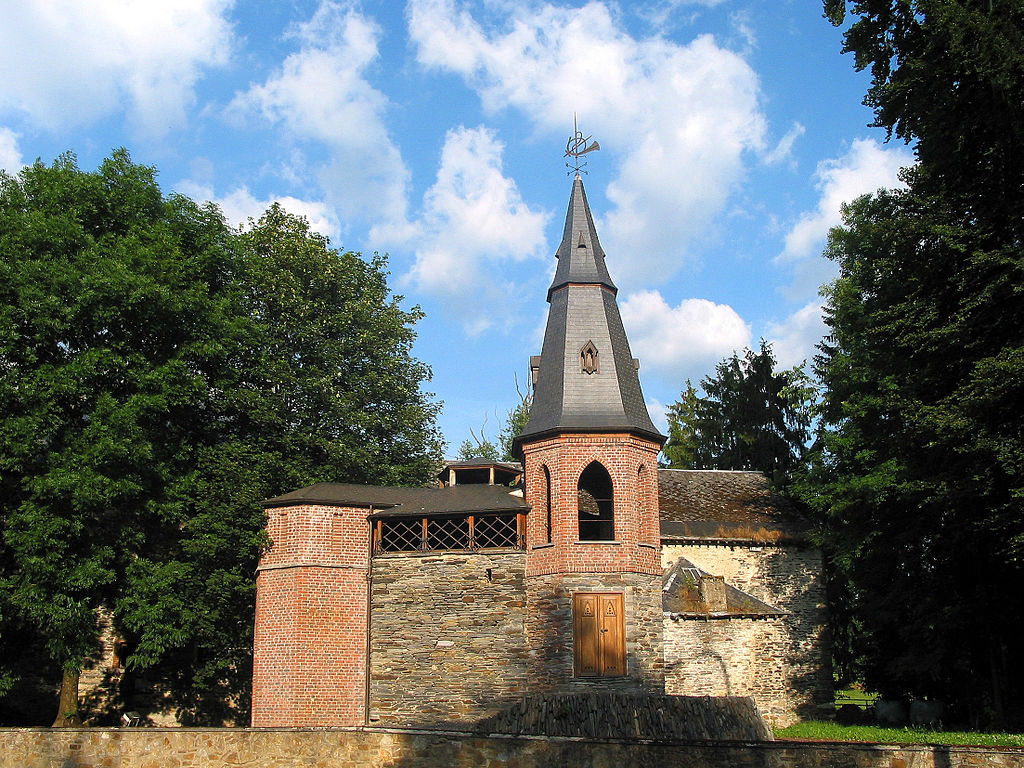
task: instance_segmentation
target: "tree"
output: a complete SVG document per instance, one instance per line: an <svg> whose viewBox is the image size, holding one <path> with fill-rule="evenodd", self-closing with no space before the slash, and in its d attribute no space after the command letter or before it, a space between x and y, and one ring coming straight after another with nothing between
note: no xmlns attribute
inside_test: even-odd
<svg viewBox="0 0 1024 768"><path fill-rule="evenodd" d="M839 278L826 289L828 336L814 365L825 386L819 451L801 493L822 517L825 545L847 596L849 651L868 684L889 695L933 696L965 705L974 723L987 719L1001 724L1020 712L1023 643L1012 624L1024 582L1024 485L1021 480L1024 443L1018 404L1024 397L1024 264L1024 162L1019 137L1024 134L1024 7L1012 2L870 1L851 5L858 19L847 31L845 50L855 54L857 68L871 67L873 83L865 102L876 108L876 124L915 144L916 165L902 174L908 189L862 197L844 210L844 226L833 231L826 254L839 264ZM829 1L824 6L834 22L841 23L847 4Z"/></svg>
<svg viewBox="0 0 1024 768"><path fill-rule="evenodd" d="M482 458L492 461L503 461L510 462L518 460L514 454L512 448L514 438L522 432L529 420L532 401L532 393L529 389L524 395L516 376L514 380L516 392L520 401L508 412L499 434L499 441L497 445L488 439L485 434L486 418L478 436L471 428L470 432L471 438L465 440L459 445L458 460L467 460Z"/></svg>
<svg viewBox="0 0 1024 768"><path fill-rule="evenodd" d="M499 436L501 454L503 461L516 461L517 459L513 450L513 441L523 430L529 421L532 404L532 389L528 388L524 394L518 381L518 376L514 376L514 383L519 402L506 414L506 419Z"/></svg>
<svg viewBox="0 0 1024 768"><path fill-rule="evenodd" d="M804 457L814 414L815 391L800 365L786 371L775 371L775 359L770 344L762 340L759 353L746 348L741 356L736 353L717 364L715 376L706 378L700 383L706 395L699 397L689 381L679 401L668 409L670 439L665 450L671 468L755 470L764 472L779 486L785 485Z"/></svg>
<svg viewBox="0 0 1024 768"><path fill-rule="evenodd" d="M687 379L679 400L668 407L667 412L669 431L668 439L662 450L666 460L666 466L670 468L687 469L703 468L704 460L698 458L699 445L698 432L698 419L703 400L698 394L691 381Z"/></svg>
<svg viewBox="0 0 1024 768"><path fill-rule="evenodd" d="M319 480L403 484L427 482L441 453L434 422L437 407L420 389L430 371L410 356L418 310L405 313L387 288L384 259L334 251L303 222L275 206L246 233L230 231L216 208L161 194L152 168L134 165L122 149L93 173L81 172L71 155L0 180L0 359L0 536L3 610L45 639L45 651L65 672L57 723L70 722L77 708L77 674L97 641L97 608L106 607L131 645L130 667L156 667L170 676L172 700L186 723L246 722L255 567L263 541L261 499Z"/></svg>
<svg viewBox="0 0 1024 768"><path fill-rule="evenodd" d="M495 462L500 460L499 449L481 433L481 438L477 438L475 434L471 430L474 440L466 439L461 443L457 457L459 461L467 461L479 459Z"/></svg>

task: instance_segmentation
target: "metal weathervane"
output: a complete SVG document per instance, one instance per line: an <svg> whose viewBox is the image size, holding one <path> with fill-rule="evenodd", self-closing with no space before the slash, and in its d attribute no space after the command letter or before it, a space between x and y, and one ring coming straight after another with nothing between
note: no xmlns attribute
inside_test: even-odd
<svg viewBox="0 0 1024 768"><path fill-rule="evenodd" d="M567 142L564 157L571 157L572 161L566 163L566 167L578 175L581 172L586 173L588 172L582 169L588 164L585 162L580 163L580 156L600 149L599 143L596 141L591 142L592 135L584 137L582 132L578 130L577 125L576 116L574 113L574 132Z"/></svg>

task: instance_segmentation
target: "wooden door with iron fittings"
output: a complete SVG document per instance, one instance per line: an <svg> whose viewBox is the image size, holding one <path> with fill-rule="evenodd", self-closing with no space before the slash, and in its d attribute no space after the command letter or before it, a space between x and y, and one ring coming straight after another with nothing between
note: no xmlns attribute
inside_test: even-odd
<svg viewBox="0 0 1024 768"><path fill-rule="evenodd" d="M609 677L625 675L626 670L623 595L619 593L575 593L573 602L575 677Z"/></svg>

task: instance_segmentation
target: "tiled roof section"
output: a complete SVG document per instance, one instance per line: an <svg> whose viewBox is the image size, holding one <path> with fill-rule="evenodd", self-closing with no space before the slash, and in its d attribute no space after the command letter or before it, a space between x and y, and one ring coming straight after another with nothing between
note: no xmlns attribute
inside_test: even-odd
<svg viewBox="0 0 1024 768"><path fill-rule="evenodd" d="M492 466L503 468L512 471L521 472L523 467L521 463L517 461L510 462L502 461L496 461L482 457L466 460L453 460L445 463L444 468L446 471L449 467L460 468L465 468L488 467Z"/></svg>
<svg viewBox="0 0 1024 768"><path fill-rule="evenodd" d="M508 488L481 484L452 486L441 488L401 488L332 483L320 483L264 501L264 507L275 507L314 504L329 506L367 507L386 515L436 515L478 512L525 512L530 508L521 497L510 494Z"/></svg>
<svg viewBox="0 0 1024 768"><path fill-rule="evenodd" d="M748 471L696 470L677 470L663 469L658 472L662 538L740 539L770 542L782 539L804 538L809 529L809 523L800 516L792 502L772 491L763 473Z"/></svg>
<svg viewBox="0 0 1024 768"><path fill-rule="evenodd" d="M663 611L678 617L709 618L764 618L785 616L788 612L771 605L726 583L725 588L725 610L713 610L701 599L699 586L701 579L711 576L685 558L679 558L675 565L666 570L663 576Z"/></svg>
<svg viewBox="0 0 1024 768"><path fill-rule="evenodd" d="M558 266L548 297L550 307L529 422L517 439L517 445L527 438L556 432L623 431L635 433L663 442L647 411L640 385L637 367L631 353L615 298L615 288L609 277L581 181L577 176L574 182L563 240L558 252ZM596 365L587 371L581 363L581 352L592 345L596 353Z"/></svg>
<svg viewBox="0 0 1024 768"><path fill-rule="evenodd" d="M558 261L554 278L548 292L548 302L558 288L570 283L603 285L615 293L617 289L611 279L605 263L605 254L599 241L581 178L578 174L574 180L563 233L563 237L556 254Z"/></svg>

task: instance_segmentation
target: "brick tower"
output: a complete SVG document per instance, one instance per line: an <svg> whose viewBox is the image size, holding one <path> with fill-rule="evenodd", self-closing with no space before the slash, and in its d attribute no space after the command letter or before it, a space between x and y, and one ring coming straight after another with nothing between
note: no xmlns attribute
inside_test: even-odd
<svg viewBox="0 0 1024 768"><path fill-rule="evenodd" d="M555 276L547 297L550 307L541 356L533 358L534 396L530 420L515 442L523 460L528 504L526 583L527 639L531 657L531 688L536 691L567 692L592 688L633 691L664 692L657 455L665 439L655 428L645 407L638 376L638 362L632 357L616 302L617 290L608 272L579 173L573 184Z"/></svg>
<svg viewBox="0 0 1024 768"><path fill-rule="evenodd" d="M266 502L267 531L274 545L262 556L257 573L252 712L252 726L339 726L364 724L367 677L369 531L366 507L354 507L340 500L329 484L299 490Z"/></svg>

